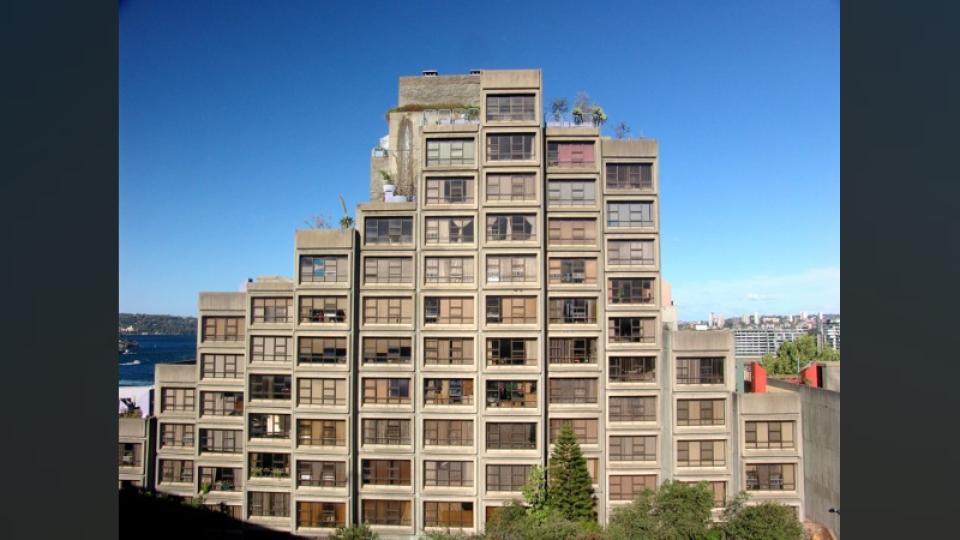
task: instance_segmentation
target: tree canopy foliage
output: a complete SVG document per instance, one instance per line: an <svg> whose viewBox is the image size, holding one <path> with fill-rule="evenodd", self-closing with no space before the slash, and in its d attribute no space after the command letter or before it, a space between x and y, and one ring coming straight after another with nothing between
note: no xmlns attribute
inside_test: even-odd
<svg viewBox="0 0 960 540"><path fill-rule="evenodd" d="M839 352L825 345L822 350L818 350L816 338L812 335L804 335L794 340L782 343L775 355L768 353L762 359L762 364L767 371L773 374L797 374L798 362L801 367L813 361L826 362L841 360Z"/></svg>

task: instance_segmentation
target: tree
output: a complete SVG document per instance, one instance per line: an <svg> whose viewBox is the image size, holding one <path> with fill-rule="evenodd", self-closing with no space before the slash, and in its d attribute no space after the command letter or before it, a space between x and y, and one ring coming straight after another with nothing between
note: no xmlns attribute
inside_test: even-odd
<svg viewBox="0 0 960 540"><path fill-rule="evenodd" d="M787 341L781 344L775 356L769 353L764 355L761 361L765 369L774 374L798 374L797 368L818 360L823 361L839 360L839 353L827 347L822 351L818 351L816 339L813 335L808 334L799 337L792 341Z"/></svg>
<svg viewBox="0 0 960 540"><path fill-rule="evenodd" d="M547 505L556 510L566 519L576 522L596 522L594 492L586 462L571 426L566 423L561 431L550 459L548 471Z"/></svg>
<svg viewBox="0 0 960 540"><path fill-rule="evenodd" d="M567 100L565 97L561 97L553 100L551 104L551 112L553 117L555 121L559 122L564 114L569 110Z"/></svg>
<svg viewBox="0 0 960 540"><path fill-rule="evenodd" d="M610 538L618 540L649 540L701 539L709 536L713 500L712 493L705 483L689 484L667 481L655 491L647 489L629 505L616 509L611 517L607 531Z"/></svg>
<svg viewBox="0 0 960 540"><path fill-rule="evenodd" d="M775 502L764 502L757 505L746 506L742 504L743 499L740 499L741 503L737 509L724 513L727 520L722 529L728 537L738 540L802 540L804 536L804 528L798 520L792 508Z"/></svg>
<svg viewBox="0 0 960 540"><path fill-rule="evenodd" d="M656 492L653 513L658 520L662 538L701 538L707 533L711 519L711 511L713 504L713 497L712 492L705 482L693 484L665 481Z"/></svg>
<svg viewBox="0 0 960 540"><path fill-rule="evenodd" d="M547 503L546 478L544 469L540 466L534 465L529 472L526 483L522 489L522 493L524 500L529 508L535 511L539 511L546 507Z"/></svg>
<svg viewBox="0 0 960 540"><path fill-rule="evenodd" d="M625 122L621 121L615 127L615 135L617 139L623 139L629 136L631 129Z"/></svg>
<svg viewBox="0 0 960 540"><path fill-rule="evenodd" d="M574 108L579 109L585 112L590 110L590 98L589 94L585 91L579 91L576 95L574 102Z"/></svg>
<svg viewBox="0 0 960 540"><path fill-rule="evenodd" d="M354 220L349 214L346 202L342 195L338 195L341 205L343 211L343 215L340 220L341 229L347 230L353 227Z"/></svg>
<svg viewBox="0 0 960 540"><path fill-rule="evenodd" d="M339 527L331 537L334 540L378 540L379 536L369 528L369 526L365 523L348 527Z"/></svg>

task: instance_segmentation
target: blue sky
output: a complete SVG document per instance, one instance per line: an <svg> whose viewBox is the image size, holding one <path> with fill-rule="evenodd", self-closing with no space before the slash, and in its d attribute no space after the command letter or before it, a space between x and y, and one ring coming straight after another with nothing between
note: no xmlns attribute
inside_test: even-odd
<svg viewBox="0 0 960 540"><path fill-rule="evenodd" d="M449 75L472 69L542 68L545 101L584 90L605 107L611 126L625 120L636 135L659 139L661 156L662 269L683 320L703 319L709 314L839 312L839 7L836 0L731 2L487 2L462 8L451 2L235 2L139 0L120 3L120 311L195 315L197 291L238 290L247 277L293 274L293 233L313 214L339 215L338 193L352 206L368 198L369 152L386 130L383 111L396 104L397 78L431 67Z"/></svg>

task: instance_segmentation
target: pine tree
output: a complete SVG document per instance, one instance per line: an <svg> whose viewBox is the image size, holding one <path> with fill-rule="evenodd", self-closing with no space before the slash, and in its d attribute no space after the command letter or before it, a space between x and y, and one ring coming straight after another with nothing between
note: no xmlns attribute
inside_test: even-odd
<svg viewBox="0 0 960 540"><path fill-rule="evenodd" d="M586 461L572 429L569 425L564 425L559 435L549 463L548 476L548 505L557 510L566 518L572 521L596 521L594 493Z"/></svg>

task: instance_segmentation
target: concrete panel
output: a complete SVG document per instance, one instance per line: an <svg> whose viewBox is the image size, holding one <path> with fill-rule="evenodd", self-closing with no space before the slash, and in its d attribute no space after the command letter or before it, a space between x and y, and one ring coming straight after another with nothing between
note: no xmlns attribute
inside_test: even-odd
<svg viewBox="0 0 960 540"><path fill-rule="evenodd" d="M603 158L626 157L656 157L658 154L658 142L654 139L615 139L603 138L601 145L601 154Z"/></svg>
<svg viewBox="0 0 960 540"><path fill-rule="evenodd" d="M196 373L197 367L195 363L185 364L168 364L158 363L155 367L155 379L157 383L189 383L191 386L196 384Z"/></svg>
<svg viewBox="0 0 960 540"><path fill-rule="evenodd" d="M246 298L246 294L242 292L200 292L198 307L200 311L204 311L245 310Z"/></svg>
<svg viewBox="0 0 960 540"><path fill-rule="evenodd" d="M718 351L732 356L734 340L733 332L729 330L707 330L703 331L689 330L681 330L674 333L673 350L678 354L684 351Z"/></svg>
<svg viewBox="0 0 960 540"><path fill-rule="evenodd" d="M481 71L480 82L483 89L539 88L541 85L541 70L537 69L529 69L527 70L485 70Z"/></svg>
<svg viewBox="0 0 960 540"><path fill-rule="evenodd" d="M248 291L282 291L280 292L292 291L294 285L292 280L288 278L280 276L260 276L252 283L248 283L247 288Z"/></svg>
<svg viewBox="0 0 960 540"><path fill-rule="evenodd" d="M119 422L118 431L119 437L132 437L141 438L147 436L147 429L148 419L140 418L120 417Z"/></svg>
<svg viewBox="0 0 960 540"><path fill-rule="evenodd" d="M422 76L408 76L399 78L399 86L398 105L421 104L457 103L480 106L480 87L481 77L474 75L447 75L426 77Z"/></svg>
<svg viewBox="0 0 960 540"><path fill-rule="evenodd" d="M296 231L295 244L296 249L324 248L331 249L344 248L348 249L352 246L353 234L354 230L332 229L305 229Z"/></svg>
<svg viewBox="0 0 960 540"><path fill-rule="evenodd" d="M801 405L799 396L792 392L774 390L763 393L746 393L742 395L741 408L741 414L748 415L796 414L800 414L801 410Z"/></svg>

